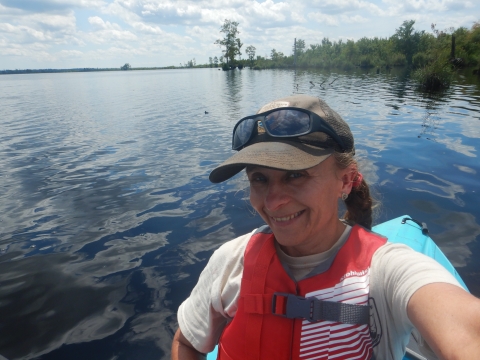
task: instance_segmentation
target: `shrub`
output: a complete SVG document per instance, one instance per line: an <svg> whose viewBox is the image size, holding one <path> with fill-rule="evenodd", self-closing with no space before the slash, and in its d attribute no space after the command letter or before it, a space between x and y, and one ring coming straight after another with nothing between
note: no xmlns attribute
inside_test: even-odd
<svg viewBox="0 0 480 360"><path fill-rule="evenodd" d="M405 66L407 63L405 55L400 53L395 53L391 55L390 60L390 64L393 66Z"/></svg>
<svg viewBox="0 0 480 360"><path fill-rule="evenodd" d="M412 60L412 64L414 68L419 68L424 67L428 64L429 60L429 58L427 54L423 52L421 52L414 55Z"/></svg>
<svg viewBox="0 0 480 360"><path fill-rule="evenodd" d="M414 71L413 76L412 74L413 79L417 81L420 88L427 91L435 91L442 90L449 87L453 75L453 71L451 65L444 59L437 59L437 60Z"/></svg>

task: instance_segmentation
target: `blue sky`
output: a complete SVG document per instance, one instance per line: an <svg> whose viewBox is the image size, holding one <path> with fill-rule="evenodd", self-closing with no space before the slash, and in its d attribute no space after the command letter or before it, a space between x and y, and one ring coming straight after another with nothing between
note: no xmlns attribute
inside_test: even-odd
<svg viewBox="0 0 480 360"><path fill-rule="evenodd" d="M239 22L240 38L244 44L243 50L249 45L255 46L259 55L269 55L272 48L290 55L294 37L304 39L307 45L320 43L324 36L331 40L348 39L357 40L362 37L388 37L406 20L415 19L415 29L430 31L430 24L435 23L438 29L465 27L470 28L474 22L480 20L480 2L476 0L307 0L262 1L248 0L30 0L0 0L0 69L74 68L79 67L118 67L128 62L134 67L145 67L179 65L195 58L197 63L207 63L209 57L221 56L221 49L213 43L222 35L218 32L225 18Z"/></svg>

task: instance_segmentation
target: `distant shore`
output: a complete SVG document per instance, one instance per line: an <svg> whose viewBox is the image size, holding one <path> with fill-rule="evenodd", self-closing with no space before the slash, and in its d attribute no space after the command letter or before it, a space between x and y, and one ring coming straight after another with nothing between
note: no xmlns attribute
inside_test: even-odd
<svg viewBox="0 0 480 360"><path fill-rule="evenodd" d="M135 68L131 68L127 70L123 70L119 68L83 68L61 69L27 69L17 70L19 69L13 70L0 70L0 75L15 74L24 74L47 73L55 73L78 72L89 72L112 71L121 71L144 70L150 70L173 69L177 69L181 67L169 66L167 67L149 67Z"/></svg>

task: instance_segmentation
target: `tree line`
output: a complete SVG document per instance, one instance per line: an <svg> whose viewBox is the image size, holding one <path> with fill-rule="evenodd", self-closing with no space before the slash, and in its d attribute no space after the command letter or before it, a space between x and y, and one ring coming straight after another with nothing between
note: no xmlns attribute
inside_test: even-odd
<svg viewBox="0 0 480 360"><path fill-rule="evenodd" d="M452 72L458 67L480 66L480 22L475 22L470 29L464 27L439 30L435 24L431 24L431 32L421 31L415 31L415 20L405 20L390 38L371 38L363 37L357 41L351 40L330 41L326 36L319 43L307 45L303 39L297 39L291 53L286 55L276 49L272 49L269 56L256 55L256 48L250 44L245 50L248 58L241 58L241 49L243 45L239 37L238 22L226 19L219 31L225 36L214 43L222 47L222 57L209 57L209 63L202 66L221 67L225 70L247 66L253 69L291 68L295 66L302 68L339 69L349 70L357 67L368 68L388 68L400 66L406 66L415 71L413 75L423 82L422 77L433 81L432 85L441 87L443 83L447 84Z"/></svg>

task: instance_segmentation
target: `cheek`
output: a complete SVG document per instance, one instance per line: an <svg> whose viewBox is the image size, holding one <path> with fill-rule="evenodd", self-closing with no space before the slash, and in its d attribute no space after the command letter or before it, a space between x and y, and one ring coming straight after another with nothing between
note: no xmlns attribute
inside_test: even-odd
<svg viewBox="0 0 480 360"><path fill-rule="evenodd" d="M262 192L256 191L254 189L250 188L250 202L252 206L260 216L267 224L269 220L269 219L267 215L263 213L264 205Z"/></svg>
<svg viewBox="0 0 480 360"><path fill-rule="evenodd" d="M335 183L326 183L322 184L313 184L302 191L297 193L296 199L306 205L314 211L323 211L327 208L333 207L337 202L337 198L338 188Z"/></svg>
<svg viewBox="0 0 480 360"><path fill-rule="evenodd" d="M262 206L261 203L260 196L258 193L258 191L255 191L255 188L250 187L250 202L253 208L258 212L260 211ZM260 210L259 208L260 206Z"/></svg>

